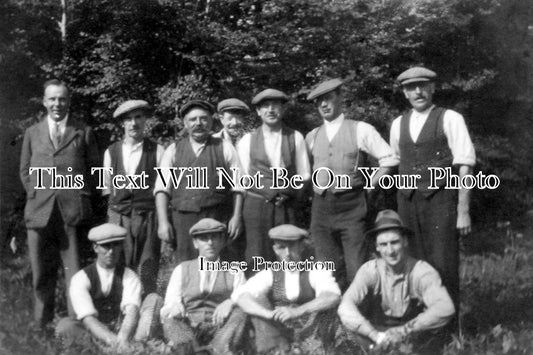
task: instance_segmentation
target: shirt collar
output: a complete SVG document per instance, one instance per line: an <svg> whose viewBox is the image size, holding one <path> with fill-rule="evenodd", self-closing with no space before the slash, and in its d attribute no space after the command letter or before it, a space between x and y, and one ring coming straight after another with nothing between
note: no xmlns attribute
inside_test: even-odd
<svg viewBox="0 0 533 355"><path fill-rule="evenodd" d="M96 262L96 267L98 272L103 275L108 275L114 273L115 269L116 268L108 269L102 267L97 263Z"/></svg>
<svg viewBox="0 0 533 355"><path fill-rule="evenodd" d="M330 121L324 120L324 124L327 126L334 126L341 125L343 122L345 118L344 113L341 113L341 114L334 119L335 120Z"/></svg>
<svg viewBox="0 0 533 355"><path fill-rule="evenodd" d="M430 111L435 107L435 105L431 105L430 107L425 110L421 112L414 110L413 111L413 112L415 115L420 117L429 115Z"/></svg>
<svg viewBox="0 0 533 355"><path fill-rule="evenodd" d="M49 126L53 126L53 125L58 123L61 128L65 126L68 118L68 113L62 120L58 121L53 120L48 114L47 117L47 121Z"/></svg>

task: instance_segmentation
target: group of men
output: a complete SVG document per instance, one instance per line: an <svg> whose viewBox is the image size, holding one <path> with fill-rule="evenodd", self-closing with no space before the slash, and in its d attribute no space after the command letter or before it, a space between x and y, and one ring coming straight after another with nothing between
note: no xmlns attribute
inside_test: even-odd
<svg viewBox="0 0 533 355"><path fill-rule="evenodd" d="M290 98L279 90L267 89L257 94L251 102L263 124L245 135L242 124L251 111L246 102L233 98L221 101L216 108L203 100L191 100L179 109L186 133L165 149L144 136L145 126L152 107L144 100L127 100L112 115L124 127L124 139L111 145L104 153L105 188L101 193L108 198L108 223L92 229L89 236L97 257L95 263L81 270L78 252L78 228L91 216L90 193L94 184L91 168L101 166L92 130L69 115L70 93L65 83L54 79L45 83L43 101L48 117L25 131L20 172L27 194L25 216L32 273L37 326L46 326L54 317L55 284L60 259L65 272L69 318L59 323L58 332L67 337L78 337L82 328L107 345L127 348L130 339L144 340L150 332L159 309L166 340L187 350L206 346L217 354L232 351L245 335L246 315L250 315L255 329L257 351L268 352L273 344L285 350L308 329L336 320L335 308L346 330L368 346L387 346L402 340L409 335L440 328L450 321L459 305L459 263L458 236L470 233L469 190L429 189L429 167L452 167L462 176L471 172L476 156L462 115L433 105L436 74L427 68L413 67L397 77L412 110L392 121L389 145L371 125L351 119L343 110L342 81L337 78L320 83L307 97L315 103L323 123L305 136L281 121ZM398 213L388 210L379 212L374 228L365 233L367 209L362 175L358 168L367 166L366 154L378 160L379 168L372 178L373 187L384 173L420 174L418 189L398 190ZM333 261L337 271L247 270L246 278L242 272L199 270L200 261L245 260L250 266L255 255L271 261L299 261L307 257L309 244L313 247L315 261ZM164 302L156 295L161 242L172 244L178 264L169 281ZM42 174L44 189L37 189L37 177L31 167L55 168L56 174L85 176L83 189L51 189L51 174ZM235 176L263 174L263 188L231 186L227 180L220 190L218 167ZM305 188L272 189L272 168L284 168L289 179L298 175ZM145 172L149 189L127 188L112 183L118 175L132 176ZM305 203L310 185L313 191L309 232L296 226L296 214ZM311 175L322 168L349 178L349 187L327 187L328 173L321 171L311 185ZM206 170L207 188L187 188L186 181L194 181L196 168ZM367 262L366 246L374 243L379 258ZM224 128L218 133L211 132L216 111ZM181 183L174 187L172 168L181 168ZM117 336L109 329L120 329Z"/></svg>

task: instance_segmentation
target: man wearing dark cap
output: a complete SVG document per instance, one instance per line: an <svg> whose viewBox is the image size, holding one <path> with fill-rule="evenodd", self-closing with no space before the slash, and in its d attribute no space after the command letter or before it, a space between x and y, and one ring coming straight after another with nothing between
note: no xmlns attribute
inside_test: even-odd
<svg viewBox="0 0 533 355"><path fill-rule="evenodd" d="M397 77L407 101L413 106L407 113L395 119L391 125L390 140L391 146L400 157L399 174L418 174L422 177L418 182L417 189L402 189L398 191L398 212L408 227L414 231L411 249L414 256L427 261L438 270L457 308L459 304L459 250L458 233L463 236L471 232L471 223L469 211L470 199L470 191L466 189L455 190L442 188L445 179L437 181L438 189L429 189L430 177L429 167L450 168L461 177L471 172L476 160L475 153L463 116L455 111L438 107L433 104L433 97L435 86L436 73L423 67L415 67L407 70Z"/></svg>
<svg viewBox="0 0 533 355"><path fill-rule="evenodd" d="M279 262L292 263L297 267L275 268L268 268L259 272L233 293L232 298L247 314L251 315L255 329L256 347L257 353L265 353L277 347L282 351L288 351L293 341L305 341L304 337L316 333L326 348L334 343L333 339L335 331L331 325L336 317L332 311L340 301L341 292L330 270L320 267L298 267L303 261L302 256L304 248L304 239L309 235L306 231L295 226L284 224L271 229L268 234L273 243L272 247ZM331 329L333 334L329 334L324 328Z"/></svg>
<svg viewBox="0 0 533 355"><path fill-rule="evenodd" d="M302 185L310 180L310 166L304 139L301 133L286 126L282 121L288 96L279 90L271 89L266 89L255 96L252 101L258 115L262 121L262 125L252 132L244 135L237 147L240 159L245 173L253 175L259 172L262 176L263 187L252 186L247 192L244 204L243 215L246 233L246 261L251 262L253 256L261 256L269 260L275 260L267 233L269 229L281 224L296 223L295 214L295 204L303 189L295 189L289 186L282 189L278 188L272 188L274 182L272 168L284 168L288 180L296 174L302 178Z"/></svg>
<svg viewBox="0 0 533 355"><path fill-rule="evenodd" d="M364 152L371 155L379 162L379 169L371 180L374 187L379 178L392 170L390 169L398 164L398 160L391 148L372 126L364 122L352 120L342 112L342 98L341 89L343 82L337 78L322 83L309 93L308 100L314 101L323 120L323 124L310 132L305 138L313 161L313 170L316 174L313 183L314 193L311 216L311 232L317 257L322 260L333 260L337 265L337 278L344 286L351 282L357 270L363 263L365 259L364 238L365 220L367 209L363 185L363 177L358 168L365 166ZM349 188L334 185L328 188L328 174L325 167L338 176L343 174L351 179ZM341 277L343 270L341 264L343 254L347 279Z"/></svg>
<svg viewBox="0 0 533 355"><path fill-rule="evenodd" d="M217 106L218 116L223 127L220 131L211 136L227 140L235 146L238 141L243 135L243 122L250 112L248 105L239 99L233 98L229 98L219 102Z"/></svg>
<svg viewBox="0 0 533 355"><path fill-rule="evenodd" d="M92 217L91 208L91 197L94 187L93 180L90 172L91 168L100 165L98 150L92 129L69 112L70 102L70 91L65 83L56 79L47 81L44 85L43 104L47 111L46 117L25 131L20 160L20 176L27 195L24 217L27 230L28 252L31 265L34 296L34 318L38 326L44 326L54 319L55 294L58 268L60 258L64 272L67 289L71 278L79 269L78 239L80 226L87 222ZM84 183L83 187L58 186L53 189L52 168L59 175L82 176ZM43 186L39 189L38 184L40 174L36 171L31 172L30 168L46 168L50 171L42 173ZM70 299L67 295L68 314L73 314Z"/></svg>
<svg viewBox="0 0 533 355"><path fill-rule="evenodd" d="M410 338L426 345L430 343L434 351L425 353L438 353L442 350L437 347L443 344L444 337L438 338L436 330L446 325L455 313L454 305L437 272L429 263L414 258L408 255L408 237L412 232L403 225L397 213L391 210L385 210L378 213L374 228L367 232L367 237L375 242L378 258L368 261L359 269L355 278L343 297L337 312L342 323L362 347L377 347L384 348Z"/></svg>
<svg viewBox="0 0 533 355"><path fill-rule="evenodd" d="M143 294L148 294L156 291L156 284L159 264L160 240L157 236L157 220L155 210L155 200L153 193L156 177L155 167L157 167L164 151L163 147L145 137L144 133L146 121L150 114L151 108L145 100L128 100L121 104L113 113L113 118L119 120L124 130L123 139L114 143L105 151L103 166L107 168L112 168L112 172L105 170L105 189L101 192L108 197L108 214L109 222L122 226L128 231L124 244L124 257L125 265L138 272L143 286ZM146 182L148 189L143 189L138 186L112 185L111 180L115 175L132 176L142 174L147 175Z"/></svg>
<svg viewBox="0 0 533 355"><path fill-rule="evenodd" d="M222 223L210 218L204 218L190 228L190 234L193 239L194 247L198 250L199 258L183 262L174 269L167 288L164 306L161 310L161 317L165 338L175 347L186 353L209 349L215 354L229 354L240 346L246 323L246 316L234 303L230 297L234 289L243 284L245 280L243 271L238 268L230 270L220 270L220 253L226 243L227 235L226 226Z"/></svg>
<svg viewBox="0 0 533 355"><path fill-rule="evenodd" d="M228 233L231 240L235 239L241 231L242 205L242 190L237 186L232 189L226 179L222 179L224 189L215 189L219 184L219 173L216 168L223 168L231 177L232 173L231 168L235 168L236 177L240 178L241 166L235 149L229 142L211 136L214 110L213 106L206 101L196 100L191 100L182 107L180 112L187 135L179 139L167 148L161 160L161 166L165 182L159 175L154 189L158 219L158 236L164 241L176 244L177 263L195 258L197 254L189 234L190 228L202 218L212 218L222 221L228 221ZM198 175L201 168L206 169L206 189L199 186L188 186L188 181L196 181L200 180ZM172 208L172 220L175 233L169 221L167 209L169 202ZM173 167L176 179L182 178L177 187L173 185L171 177Z"/></svg>
<svg viewBox="0 0 533 355"><path fill-rule="evenodd" d="M123 242L128 232L125 228L109 223L91 228L88 237L93 243L93 248L97 256L96 261L78 272L73 276L69 289L76 318L64 318L57 324L56 333L63 342L65 347L69 347L74 344L88 345L91 337L105 348L111 348L119 352L131 350L132 344L131 340L140 341L145 339L151 335L151 325L158 322L157 318L162 302L161 298L156 294L151 294L146 297L142 305L142 312L139 320L139 310L141 306L141 283L137 275L131 269L119 265L118 261L122 252Z"/></svg>

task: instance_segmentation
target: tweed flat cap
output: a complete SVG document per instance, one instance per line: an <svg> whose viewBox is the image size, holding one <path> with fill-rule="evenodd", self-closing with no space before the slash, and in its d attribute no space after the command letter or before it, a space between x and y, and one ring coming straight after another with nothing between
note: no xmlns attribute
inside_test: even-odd
<svg viewBox="0 0 533 355"><path fill-rule="evenodd" d="M269 99L270 100L279 100L283 102L288 102L289 98L286 94L278 90L269 88L269 89L264 90L257 94L252 100L252 104L254 105L258 105L261 101Z"/></svg>
<svg viewBox="0 0 533 355"><path fill-rule="evenodd" d="M113 118L117 118L129 112L139 109L148 110L146 111L151 110L151 108L147 101L141 100L128 100L123 103L117 107L113 114Z"/></svg>
<svg viewBox="0 0 533 355"><path fill-rule="evenodd" d="M209 102L202 100L190 100L181 107L179 112L181 117L183 118L188 112L194 108L201 108L208 111L209 113L213 114L215 111L214 107Z"/></svg>
<svg viewBox="0 0 533 355"><path fill-rule="evenodd" d="M251 110L250 109L246 103L238 99L234 98L231 98L220 101L217 106L217 110L218 112L222 112L230 110L233 110L249 112Z"/></svg>
<svg viewBox="0 0 533 355"><path fill-rule="evenodd" d="M373 228L365 233L366 238L372 238L376 236L380 232L386 230L395 229L400 231L407 235L411 235L412 231L404 225L397 212L393 210L384 210L379 212L376 218L375 223Z"/></svg>
<svg viewBox="0 0 533 355"><path fill-rule="evenodd" d="M269 230L268 234L270 239L274 240L295 241L300 240L308 236L308 232L305 230L289 224L284 224L273 228Z"/></svg>
<svg viewBox="0 0 533 355"><path fill-rule="evenodd" d="M423 67L413 67L401 73L397 78L397 80L401 85L405 85L414 82L430 81L434 80L438 75L433 71Z"/></svg>
<svg viewBox="0 0 533 355"><path fill-rule="evenodd" d="M335 90L341 86L343 85L343 83L340 79L336 78L336 79L327 80L327 81L321 83L308 94L307 99L308 100L310 101L315 99L325 94Z"/></svg>
<svg viewBox="0 0 533 355"><path fill-rule="evenodd" d="M93 228L89 231L88 238L89 240L97 244L104 244L117 241L123 241L128 233L126 229L118 225L110 223L106 223Z"/></svg>
<svg viewBox="0 0 533 355"><path fill-rule="evenodd" d="M226 232L226 225L214 219L210 218L204 218L199 221L190 228L189 233L192 237L205 234L214 233Z"/></svg>

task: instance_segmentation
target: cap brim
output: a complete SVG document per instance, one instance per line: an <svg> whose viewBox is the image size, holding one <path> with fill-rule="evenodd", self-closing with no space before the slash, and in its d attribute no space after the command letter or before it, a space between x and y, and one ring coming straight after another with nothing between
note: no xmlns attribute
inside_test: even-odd
<svg viewBox="0 0 533 355"><path fill-rule="evenodd" d="M408 79L401 81L401 85L405 85L410 83L419 82L425 82L432 81L433 79L422 77L418 78L414 78Z"/></svg>
<svg viewBox="0 0 533 355"><path fill-rule="evenodd" d="M413 235L415 233L408 228L403 226L393 225L384 225L377 228L372 229L366 232L365 234L365 238L370 239L371 239L375 238L376 234L383 231L390 230L394 229L399 230L405 235L409 237Z"/></svg>
<svg viewBox="0 0 533 355"><path fill-rule="evenodd" d="M101 245L110 243L118 241L123 241L125 240L125 236L120 236L122 237L116 237L102 241L95 242L96 244Z"/></svg>

